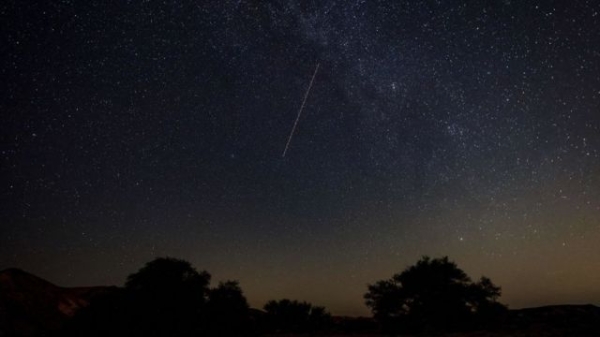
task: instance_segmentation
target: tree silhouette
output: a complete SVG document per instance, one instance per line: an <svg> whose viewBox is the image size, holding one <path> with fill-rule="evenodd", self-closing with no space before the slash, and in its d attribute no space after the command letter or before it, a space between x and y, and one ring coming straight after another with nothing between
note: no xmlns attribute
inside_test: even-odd
<svg viewBox="0 0 600 337"><path fill-rule="evenodd" d="M158 258L148 263L135 273L129 275L124 288L120 289L109 296L91 303L89 307L78 313L66 330L64 335L79 336L176 336L183 337L199 335L206 331L206 308L208 299L210 276L207 272L197 272L189 262L173 258Z"/></svg>
<svg viewBox="0 0 600 337"><path fill-rule="evenodd" d="M188 295L193 294L195 300L204 302L209 291L208 287L211 276L207 271L197 272L188 261L167 257L161 257L149 262L137 272L128 276L125 286L125 288L133 291L146 292L157 292L162 293L166 291L184 291L189 292Z"/></svg>
<svg viewBox="0 0 600 337"><path fill-rule="evenodd" d="M137 272L128 277L125 287L132 298L131 304L133 308L131 321L135 330L142 332L147 336L186 336L196 334L204 329L203 323L205 312L205 305L208 299L210 276L206 271L198 272L186 261L169 257L165 258L158 258L148 263Z"/></svg>
<svg viewBox="0 0 600 337"><path fill-rule="evenodd" d="M321 331L327 328L331 322L331 317L324 307L312 306L312 304L305 302L292 301L288 299L283 299L278 301L272 300L265 304L264 309L267 313L269 324L273 329L279 332L310 332Z"/></svg>
<svg viewBox="0 0 600 337"><path fill-rule="evenodd" d="M382 324L382 328L388 332L396 332L400 329L413 330L429 329L434 330L457 330L470 328L477 324L489 323L494 315L506 308L497 302L500 292L500 288L494 285L489 278L482 277L480 281L475 283L453 262L449 261L447 257L436 259L424 257L414 265L407 268L402 272L394 275L391 279L379 281L374 284L368 286L368 291L365 295L366 305L370 307L375 318Z"/></svg>
<svg viewBox="0 0 600 337"><path fill-rule="evenodd" d="M207 307L207 315L210 334L214 336L238 336L246 334L254 328L250 326L249 315L249 306L237 281L228 281L224 282L220 282L217 287L209 291L209 299Z"/></svg>

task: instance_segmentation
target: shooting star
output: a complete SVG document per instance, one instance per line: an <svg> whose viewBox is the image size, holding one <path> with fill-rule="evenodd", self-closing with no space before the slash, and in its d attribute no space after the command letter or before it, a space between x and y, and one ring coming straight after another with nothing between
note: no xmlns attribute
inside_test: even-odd
<svg viewBox="0 0 600 337"><path fill-rule="evenodd" d="M318 63L316 67L305 95L300 108L296 119L294 123L286 144L285 148L283 152L282 157L285 157L287 151L290 143L295 131L296 127L298 123L308 97L315 78L319 68L320 64Z"/></svg>

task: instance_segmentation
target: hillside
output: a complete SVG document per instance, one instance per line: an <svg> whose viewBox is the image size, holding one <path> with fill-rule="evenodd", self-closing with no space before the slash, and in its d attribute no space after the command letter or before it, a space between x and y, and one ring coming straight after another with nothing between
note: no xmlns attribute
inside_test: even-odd
<svg viewBox="0 0 600 337"><path fill-rule="evenodd" d="M32 336L45 332L59 329L78 310L88 305L90 301L97 296L110 292L115 287L88 287L66 288L57 286L41 278L18 269L5 269L0 272L0 336L9 335Z"/></svg>

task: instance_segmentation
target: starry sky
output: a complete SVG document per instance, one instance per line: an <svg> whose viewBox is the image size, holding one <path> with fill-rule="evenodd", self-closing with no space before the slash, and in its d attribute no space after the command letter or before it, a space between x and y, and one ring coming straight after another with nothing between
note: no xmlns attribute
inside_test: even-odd
<svg viewBox="0 0 600 337"><path fill-rule="evenodd" d="M367 284L392 276L425 255L450 257L474 279L486 275L503 288L502 301L512 308L561 303L600 303L600 30L600 3L594 0L376 1L355 0L273 1L8 1L0 3L0 114L0 268L19 267L63 286L124 284L126 276L157 256L175 256L211 273L214 281L237 278L252 306L261 307L269 299L291 298L323 305L336 315L368 315L362 299ZM319 68L285 158L282 153L317 63Z"/></svg>

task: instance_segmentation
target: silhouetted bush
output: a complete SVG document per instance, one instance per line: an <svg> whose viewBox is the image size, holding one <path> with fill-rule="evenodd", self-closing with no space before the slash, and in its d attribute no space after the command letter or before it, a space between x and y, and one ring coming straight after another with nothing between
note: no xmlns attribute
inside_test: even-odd
<svg viewBox="0 0 600 337"><path fill-rule="evenodd" d="M292 301L287 299L276 301L272 300L265 304L264 309L267 313L268 326L273 330L279 332L291 332L295 333L325 331L331 324L331 315L326 311L324 307L312 306L312 304L305 302Z"/></svg>
<svg viewBox="0 0 600 337"><path fill-rule="evenodd" d="M237 281L228 281L222 282L215 288L210 290L207 308L207 314L209 330L212 336L236 336L247 335L255 329L251 324L249 313L249 306Z"/></svg>
<svg viewBox="0 0 600 337"><path fill-rule="evenodd" d="M500 295L500 288L494 285L489 278L482 277L479 281L474 283L465 273L446 257L438 259L431 259L425 256L413 266L408 267L401 273L394 275L391 279L379 281L372 285L368 286L369 291L365 295L366 305L370 307L374 316L380 323L384 332L417 331L429 330L436 331L448 331L463 330L490 326L498 315L507 309L496 300Z"/></svg>

